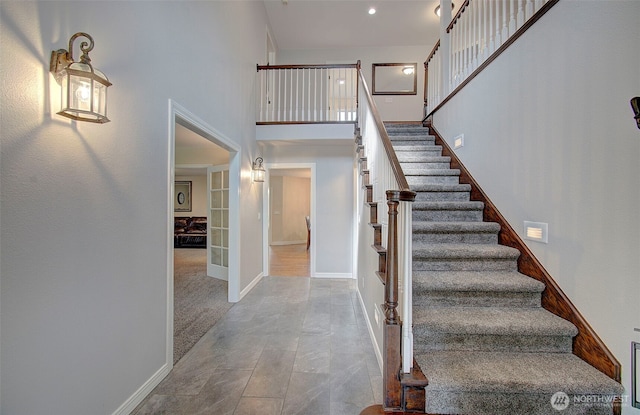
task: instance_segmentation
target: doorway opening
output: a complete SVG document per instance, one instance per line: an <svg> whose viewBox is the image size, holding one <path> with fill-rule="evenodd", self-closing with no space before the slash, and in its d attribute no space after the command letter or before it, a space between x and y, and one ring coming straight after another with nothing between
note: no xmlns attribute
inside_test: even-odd
<svg viewBox="0 0 640 415"><path fill-rule="evenodd" d="M237 216L238 192L240 172L239 151L236 145L175 102L170 101L169 131L168 190L169 198L167 216L167 364L172 367L224 314L239 297L238 266L238 246L239 220ZM211 264L221 264L224 256L224 267L212 268Z"/></svg>
<svg viewBox="0 0 640 415"><path fill-rule="evenodd" d="M302 164L285 163L266 165L267 179L264 188L265 195L264 212L265 221L264 256L264 266L265 274L271 276L304 277L310 277L314 275L315 271L314 255L315 251L315 235L314 231L315 213L315 205L314 201L315 193L315 164Z"/></svg>

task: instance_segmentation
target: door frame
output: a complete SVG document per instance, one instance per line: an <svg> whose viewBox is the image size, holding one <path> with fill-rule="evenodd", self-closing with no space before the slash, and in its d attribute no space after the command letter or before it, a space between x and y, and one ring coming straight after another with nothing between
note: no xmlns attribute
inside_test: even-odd
<svg viewBox="0 0 640 415"><path fill-rule="evenodd" d="M316 271L316 225L316 163L266 163L264 166L266 171L265 178L263 185L263 210L262 214L263 220L263 275L269 275L269 244L270 205L269 191L270 185L270 171L280 169L295 169L299 168L310 169L311 173L310 184L310 211L311 235L311 242L309 250L310 260L310 278L315 277Z"/></svg>
<svg viewBox="0 0 640 415"><path fill-rule="evenodd" d="M215 143L229 152L229 192L230 196L229 205L229 267L228 302L237 302L240 298L240 220L239 216L240 196L239 190L241 177L241 147L200 118L172 99L168 99L168 129L166 170L167 176L166 189L167 193L166 214L167 240L166 247L166 265L167 269L166 282L166 366L173 367L173 357L174 281L174 247L173 243L174 231L174 192L175 170L175 124L179 123L197 133L206 139Z"/></svg>

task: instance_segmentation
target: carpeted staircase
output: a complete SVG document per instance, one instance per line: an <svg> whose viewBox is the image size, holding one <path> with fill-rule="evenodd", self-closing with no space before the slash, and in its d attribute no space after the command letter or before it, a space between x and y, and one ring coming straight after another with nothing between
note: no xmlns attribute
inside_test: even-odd
<svg viewBox="0 0 640 415"><path fill-rule="evenodd" d="M386 128L411 189L418 193L413 206L413 311L415 359L429 380L426 390L426 412L430 414L489 414L493 415L612 414L611 398L623 392L621 385L572 354L572 339L577 333L575 326L541 308L542 283L517 272L518 250L498 244L499 224L483 222L483 203L470 200L470 186L459 182L459 170L450 169L450 157L442 157L441 149L420 125L390 125Z"/></svg>

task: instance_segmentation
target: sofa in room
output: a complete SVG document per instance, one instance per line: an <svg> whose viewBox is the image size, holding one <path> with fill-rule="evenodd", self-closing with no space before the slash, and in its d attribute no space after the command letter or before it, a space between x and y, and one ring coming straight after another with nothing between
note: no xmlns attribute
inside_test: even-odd
<svg viewBox="0 0 640 415"><path fill-rule="evenodd" d="M207 217L174 217L174 248L206 248L207 230Z"/></svg>

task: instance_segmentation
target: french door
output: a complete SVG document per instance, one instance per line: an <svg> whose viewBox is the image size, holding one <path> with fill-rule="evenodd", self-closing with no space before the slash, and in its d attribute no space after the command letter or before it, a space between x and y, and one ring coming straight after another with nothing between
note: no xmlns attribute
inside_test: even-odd
<svg viewBox="0 0 640 415"><path fill-rule="evenodd" d="M229 165L213 166L207 168L208 208L208 214L207 221L208 225L207 246L207 275L219 279L228 280L229 250Z"/></svg>

